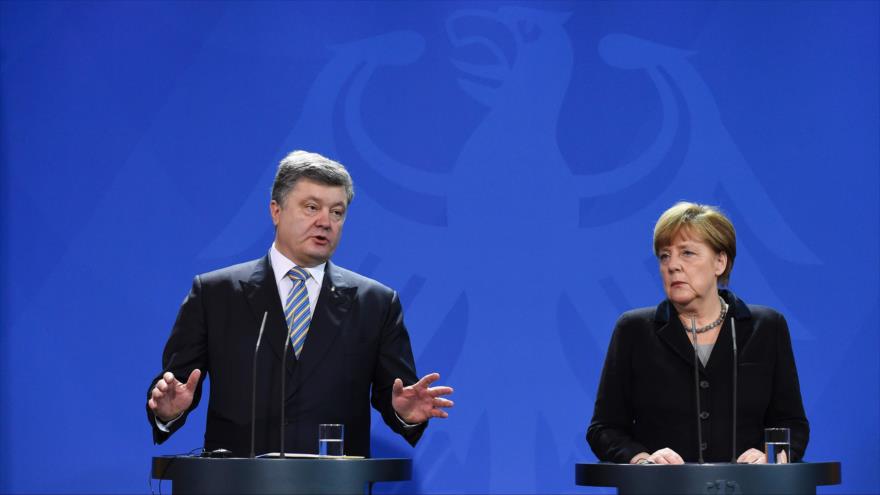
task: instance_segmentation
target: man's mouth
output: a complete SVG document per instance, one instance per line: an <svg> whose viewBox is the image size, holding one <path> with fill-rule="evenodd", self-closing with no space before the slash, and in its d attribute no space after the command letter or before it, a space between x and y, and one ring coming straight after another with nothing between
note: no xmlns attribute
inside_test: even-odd
<svg viewBox="0 0 880 495"><path fill-rule="evenodd" d="M315 235L311 237L311 239L318 244L323 245L329 244L329 240L326 236L320 235Z"/></svg>

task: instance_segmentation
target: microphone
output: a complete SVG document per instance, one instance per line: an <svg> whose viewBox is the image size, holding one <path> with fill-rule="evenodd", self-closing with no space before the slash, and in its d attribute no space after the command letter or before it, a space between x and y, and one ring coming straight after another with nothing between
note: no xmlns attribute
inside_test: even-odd
<svg viewBox="0 0 880 495"><path fill-rule="evenodd" d="M253 361L252 384L252 399L251 432L251 443L250 458L255 458L255 426L256 414L255 409L256 393L257 371L257 362L258 354L261 344L261 340L264 330L267 317L267 312L264 312L255 348Z"/></svg>
<svg viewBox="0 0 880 495"><path fill-rule="evenodd" d="M700 465L704 463L702 444L703 444L702 439L701 420L700 415L701 411L700 400L699 377L699 363L697 347L697 343L696 320L692 315L691 320L691 329L693 337L694 357L694 379L695 387L696 409L697 434L698 440L698 461Z"/></svg>
<svg viewBox="0 0 880 495"><path fill-rule="evenodd" d="M733 365L732 376L733 381L732 404L732 462L736 463L737 457L736 453L737 423L737 371L738 367L737 360L737 341L735 325L735 319L731 314L731 331L732 335Z"/></svg>
<svg viewBox="0 0 880 495"><path fill-rule="evenodd" d="M285 386L286 364L286 360L287 350L290 345L290 335L288 332L285 336L285 343L282 356L281 367L281 380L280 409L280 440L279 457L284 459L285 455L285 407Z"/></svg>

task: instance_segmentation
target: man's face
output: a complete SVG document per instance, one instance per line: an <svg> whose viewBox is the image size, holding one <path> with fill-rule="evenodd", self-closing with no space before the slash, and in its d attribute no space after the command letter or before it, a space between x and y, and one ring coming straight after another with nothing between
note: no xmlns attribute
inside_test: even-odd
<svg viewBox="0 0 880 495"><path fill-rule="evenodd" d="M283 204L279 204L274 200L270 202L270 212L276 229L275 244L280 252L299 266L312 267L327 261L333 254L339 241L347 210L345 189L341 186L329 186L307 179L299 179L283 200Z"/></svg>

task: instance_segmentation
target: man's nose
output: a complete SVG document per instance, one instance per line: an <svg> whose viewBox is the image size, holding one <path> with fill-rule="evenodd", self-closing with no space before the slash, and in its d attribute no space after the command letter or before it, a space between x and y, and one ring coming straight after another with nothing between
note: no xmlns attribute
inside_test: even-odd
<svg viewBox="0 0 880 495"><path fill-rule="evenodd" d="M322 209L318 213L316 217L316 221L315 222L317 226L325 228L329 228L330 224L330 214L329 210Z"/></svg>

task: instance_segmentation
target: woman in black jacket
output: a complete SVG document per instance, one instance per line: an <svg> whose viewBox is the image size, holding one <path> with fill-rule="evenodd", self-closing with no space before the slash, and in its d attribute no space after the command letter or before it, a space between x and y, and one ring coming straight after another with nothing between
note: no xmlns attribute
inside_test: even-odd
<svg viewBox="0 0 880 495"><path fill-rule="evenodd" d="M654 250L659 262L666 299L657 306L628 311L619 318L609 346L586 439L601 462L677 464L701 460L712 462L764 463L763 430L771 426L791 429L791 456L794 461L802 459L809 437L809 425L804 412L788 328L783 316L771 308L746 304L729 291L718 288L727 285L736 255L736 237L732 223L713 207L680 202L662 214L654 229ZM699 357L699 378L694 382L695 349ZM733 332L737 341L736 376L734 371ZM733 390L737 390L736 423L733 419ZM695 396L699 390L699 414Z"/></svg>

